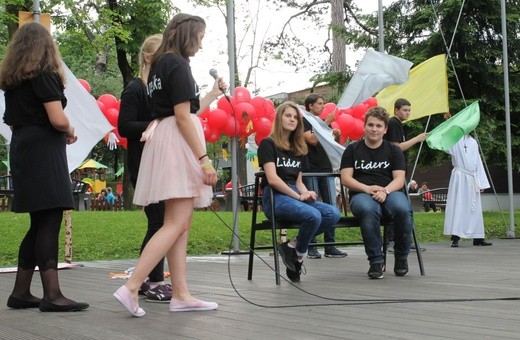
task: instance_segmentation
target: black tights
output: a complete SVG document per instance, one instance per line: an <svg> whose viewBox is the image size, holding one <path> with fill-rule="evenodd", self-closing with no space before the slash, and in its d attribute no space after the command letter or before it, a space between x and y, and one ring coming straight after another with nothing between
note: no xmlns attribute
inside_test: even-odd
<svg viewBox="0 0 520 340"><path fill-rule="evenodd" d="M58 242L63 213L62 209L50 209L30 213L30 228L21 243L19 250L18 270L12 295L18 298L26 300L35 299L30 292L30 287L36 264L39 268L44 294L43 297L50 302L61 305L71 303L71 301L63 296L59 286L57 265L58 263Z"/></svg>
<svg viewBox="0 0 520 340"><path fill-rule="evenodd" d="M162 226L164 223L164 215L165 205L163 201L156 204L150 204L144 208L146 216L147 216L148 224L147 232L141 246L141 253L148 242L153 236ZM151 282L159 282L164 281L164 256L152 270L148 276Z"/></svg>

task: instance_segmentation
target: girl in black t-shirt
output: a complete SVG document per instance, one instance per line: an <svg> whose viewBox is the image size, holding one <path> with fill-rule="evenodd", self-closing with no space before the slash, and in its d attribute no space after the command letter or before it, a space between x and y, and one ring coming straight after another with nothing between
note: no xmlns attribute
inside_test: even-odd
<svg viewBox="0 0 520 340"><path fill-rule="evenodd" d="M166 254L171 273L172 297L168 308L172 312L213 310L218 308L218 303L201 301L193 297L188 289L186 275L186 258L188 235L192 222L193 207L210 206L213 197L212 186L217 182L217 175L206 153L204 136L201 123L195 113L203 106L217 98L213 91L199 102L199 89L192 75L189 60L202 46L201 42L205 32L206 25L201 17L180 13L172 18L165 30L161 44L152 57L151 68L147 83L147 90L151 100L151 117L155 120L150 123L141 140L146 141L143 151L134 196L134 203L143 206L164 201L165 207L163 225L148 242L142 252L138 263L130 279L113 294L132 316L141 317L145 315L144 310L139 307L137 295L143 281L160 259Z"/></svg>
<svg viewBox="0 0 520 340"><path fill-rule="evenodd" d="M64 75L58 50L49 32L39 23L30 23L19 28L12 39L0 69L0 88L5 91L5 102L6 106L4 121L13 131L10 149L14 196L12 210L16 212L30 212L30 227L20 246L15 286L7 302L7 306L14 309L37 308L44 312L75 311L88 308L88 304L74 301L64 297L60 289L57 270L58 240L64 210L73 208L72 190L66 155L66 145L74 143L77 139L74 130L64 112L66 101L64 94ZM44 292L41 300L31 294L30 288L35 266L39 267Z"/></svg>
<svg viewBox="0 0 520 340"><path fill-rule="evenodd" d="M146 84L151 65L151 58L161 43L162 39L162 34L156 34L146 38L141 47L139 54L139 76L131 80L125 88L121 95L121 106L118 118L118 131L122 137L126 137L128 141L127 154L127 168L131 183L135 189L142 152L145 143L140 140L142 134L146 129L151 121L150 102ZM169 302L171 298L171 285L164 283L164 258L163 256L149 274L147 279L142 284L139 294L146 295L148 301L159 302ZM141 252L154 234L162 227L164 219L164 201L147 205L144 209L147 219L147 231L141 246Z"/></svg>
<svg viewBox="0 0 520 340"><path fill-rule="evenodd" d="M300 225L297 237L293 240L282 243L279 248L282 259L287 268L287 275L292 282L299 282L303 259L307 252L309 242L314 235L331 229L339 221L340 213L336 207L316 201L316 193L307 189L302 181L302 160L307 152L307 146L303 137L303 122L297 105L292 102L285 102L278 107L271 135L260 143L258 151L259 162L266 174L262 181L263 191L263 208L267 217L271 219L273 214L271 210L271 189L274 197L274 217L279 220L283 220Z"/></svg>

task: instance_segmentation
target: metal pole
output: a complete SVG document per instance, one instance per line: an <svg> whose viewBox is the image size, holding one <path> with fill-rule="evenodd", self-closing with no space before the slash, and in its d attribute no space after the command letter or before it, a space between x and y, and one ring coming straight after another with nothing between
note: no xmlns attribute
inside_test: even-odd
<svg viewBox="0 0 520 340"><path fill-rule="evenodd" d="M507 237L515 238L514 210L513 197L512 161L511 136L510 109L509 84L509 74L508 59L507 38L506 13L505 0L501 0L501 13L502 35L503 60L504 76L504 91L505 109L506 131L507 159L507 172L508 182L509 204L510 223L507 233Z"/></svg>
<svg viewBox="0 0 520 340"><path fill-rule="evenodd" d="M237 173L238 169L238 164L237 160L238 154L238 143L236 135L235 137L231 138L231 170L232 192L233 229L233 250L235 253L239 252L238 225L238 177ZM234 0L229 0L227 3L227 26L228 48L228 62L230 77L229 87L231 95L234 95L235 85L235 41L234 12Z"/></svg>
<svg viewBox="0 0 520 340"><path fill-rule="evenodd" d="M379 52L384 52L384 30L383 11L383 7L382 0L378 0L378 32L379 48Z"/></svg>
<svg viewBox="0 0 520 340"><path fill-rule="evenodd" d="M33 0L33 20L35 23L39 23L40 21L40 13L41 15L40 8L40 4L39 0Z"/></svg>

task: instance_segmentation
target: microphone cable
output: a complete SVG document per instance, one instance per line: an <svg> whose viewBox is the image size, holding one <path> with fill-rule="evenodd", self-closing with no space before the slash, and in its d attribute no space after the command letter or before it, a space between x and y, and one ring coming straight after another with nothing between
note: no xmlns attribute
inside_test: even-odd
<svg viewBox="0 0 520 340"><path fill-rule="evenodd" d="M231 254L233 243L233 238L237 237L241 244L242 244L268 267L271 271L276 272L272 265L271 265L250 247L221 217L217 212L210 208L210 209L225 227L229 229L232 233L229 248L227 265L229 281L235 293L244 301L252 305L263 308L277 309L286 308L309 307L340 306L374 305L387 304L422 303L449 303L472 302L501 301L519 301L520 297L477 298L434 299L345 299L328 297L311 292L296 285L279 273L281 279L300 291L310 296L331 302L317 303L285 304L275 305L271 305L254 302L239 292L231 275Z"/></svg>

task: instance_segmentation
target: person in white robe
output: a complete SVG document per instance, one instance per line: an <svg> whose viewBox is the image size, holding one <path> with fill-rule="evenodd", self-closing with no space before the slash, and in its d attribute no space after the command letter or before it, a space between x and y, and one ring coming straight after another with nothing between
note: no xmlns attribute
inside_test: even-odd
<svg viewBox="0 0 520 340"><path fill-rule="evenodd" d="M485 241L485 236L480 192L490 187L482 162L480 155L477 141L471 135L465 135L459 141L445 152L451 155L453 168L450 179L446 208L444 227L444 235L451 235L451 247L458 247L458 242L460 238L464 238L473 239L473 245L478 246L490 246L492 243Z"/></svg>

